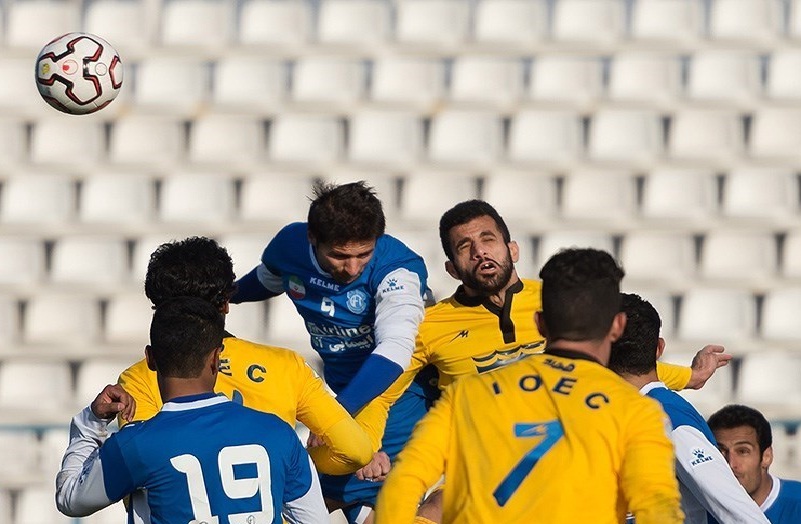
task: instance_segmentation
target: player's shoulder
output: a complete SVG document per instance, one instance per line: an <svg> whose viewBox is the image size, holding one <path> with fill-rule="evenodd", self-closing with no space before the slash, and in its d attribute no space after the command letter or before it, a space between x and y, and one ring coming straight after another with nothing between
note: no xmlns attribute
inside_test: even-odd
<svg viewBox="0 0 801 524"><path fill-rule="evenodd" d="M801 481L786 479L781 478L780 481L781 482L780 497L792 500L797 504L801 506Z"/></svg>
<svg viewBox="0 0 801 524"><path fill-rule="evenodd" d="M229 358L238 358L251 359L256 358L262 361L278 362L282 362L288 365L300 366L305 365L305 359L300 355L291 349L258 343L240 338L230 334L223 341L224 350L222 356Z"/></svg>
<svg viewBox="0 0 801 524"><path fill-rule="evenodd" d="M540 295L542 287L542 283L540 280L521 278L521 282L523 283L523 293L529 294L533 294Z"/></svg>
<svg viewBox="0 0 801 524"><path fill-rule="evenodd" d="M385 234L378 237L376 241L375 254L374 258L379 267L404 267L410 264L422 264L423 260L421 256L415 252L400 240L388 234Z"/></svg>
<svg viewBox="0 0 801 524"><path fill-rule="evenodd" d="M676 428L683 426L687 426L695 428L703 433L708 437L711 436L711 432L702 416L689 402L676 392L664 387L658 387L648 392L647 396L653 398L659 402L662 408L669 418L673 427Z"/></svg>

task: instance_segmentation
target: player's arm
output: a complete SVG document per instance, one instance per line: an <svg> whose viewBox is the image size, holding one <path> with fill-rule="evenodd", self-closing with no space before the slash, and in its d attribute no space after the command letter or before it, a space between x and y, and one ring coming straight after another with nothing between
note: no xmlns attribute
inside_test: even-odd
<svg viewBox="0 0 801 524"><path fill-rule="evenodd" d="M297 439L290 436L288 440L293 443L286 477L285 498L283 504L283 516L288 524L314 523L329 522L329 514L324 502L318 476L313 463L301 444Z"/></svg>
<svg viewBox="0 0 801 524"><path fill-rule="evenodd" d="M133 420L141 421L149 419L156 415L161 408L162 404L161 398L154 372L148 369L146 361L143 359L121 373L118 379L118 384L135 400L136 406L135 412L130 419L126 419L122 415L118 416L118 422L121 427Z"/></svg>
<svg viewBox="0 0 801 524"><path fill-rule="evenodd" d="M629 414L629 422L626 428L627 438L623 449L624 457L620 476L622 493L628 504L628 509L633 513L638 524L683 524L683 514L680 507L680 496L674 470L673 446L667 435L667 421L664 414L655 401L643 397L637 409Z"/></svg>
<svg viewBox="0 0 801 524"><path fill-rule="evenodd" d="M757 524L770 524L761 510L737 480L721 453L699 430L691 426L682 425L672 430L671 437L675 447L676 463L676 472L680 481L691 490L707 511L720 522L732 522Z"/></svg>
<svg viewBox="0 0 801 524"><path fill-rule="evenodd" d="M657 373L660 380L669 388L675 391L686 389L700 389L714 373L717 369L728 364L732 357L730 354L725 353L723 346L715 345L708 345L697 352L690 367L682 366L657 361Z"/></svg>
<svg viewBox="0 0 801 524"><path fill-rule="evenodd" d="M119 412L130 418L133 408L133 399L119 386L107 386L89 407L83 410L73 418L70 428L70 441L62 462L62 466L56 478L56 505L60 512L71 517L81 517L89 515L112 504L134 489L133 482L123 462L116 459L121 456L114 438L108 439L109 435L107 429L109 421Z"/></svg>
<svg viewBox="0 0 801 524"><path fill-rule="evenodd" d="M380 444L373 444L374 439L357 423L328 391L321 379L299 355L295 362L297 382L301 386L297 406L297 419L323 440L326 445L310 448L309 453L320 471L327 474L342 475L354 472L369 462Z"/></svg>
<svg viewBox="0 0 801 524"><path fill-rule="evenodd" d="M419 325L424 316L423 283L419 274L404 268L399 268L387 274L378 286L376 297L375 325L376 347L353 378L337 397L340 403L352 414L356 413L366 404L382 393L409 367L415 346L415 340Z"/></svg>
<svg viewBox="0 0 801 524"><path fill-rule="evenodd" d="M435 484L445 472L446 460L452 420L452 406L455 387L451 385L417 425L409 441L397 458L378 496L376 507L376 520L377 524L398 523L410 523L414 521L419 501L429 488Z"/></svg>

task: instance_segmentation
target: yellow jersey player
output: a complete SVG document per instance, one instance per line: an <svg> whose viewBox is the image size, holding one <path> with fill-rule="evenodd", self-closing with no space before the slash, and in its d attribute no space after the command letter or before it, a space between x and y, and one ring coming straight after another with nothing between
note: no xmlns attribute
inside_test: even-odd
<svg viewBox="0 0 801 524"><path fill-rule="evenodd" d="M320 470L332 474L344 474L352 472L369 462L379 445L380 437L374 433L372 439L352 418L326 389L323 382L302 357L291 350L253 343L226 333L220 358L219 377L215 386L216 392L256 410L274 414L292 426L299 420L327 444L308 451ZM180 241L162 244L151 256L145 282L145 293L156 308L162 303L176 297L187 296L203 298L227 314L229 300L235 289L232 261L226 250L209 238L193 237ZM118 382L136 401L135 420L146 420L158 413L162 406L155 372L150 371L144 359L122 372Z"/></svg>
<svg viewBox="0 0 801 524"><path fill-rule="evenodd" d="M554 255L542 269L542 309L535 317L538 330L546 336L546 351L486 374L466 377L452 384L417 427L389 475L377 503L377 523L413 523L419 497L444 473L448 480L444 490L443 523L562 523L566 522L621 523L629 509L639 524L677 524L683 522L673 464L673 449L666 431L666 418L655 401L644 397L604 366L609 360L611 343L623 333L626 317L620 310L619 284L624 272L607 252L590 249L569 249Z"/></svg>

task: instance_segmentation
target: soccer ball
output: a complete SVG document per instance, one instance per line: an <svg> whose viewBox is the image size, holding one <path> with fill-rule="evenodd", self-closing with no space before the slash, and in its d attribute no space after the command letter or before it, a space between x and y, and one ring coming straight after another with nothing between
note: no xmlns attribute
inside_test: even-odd
<svg viewBox="0 0 801 524"><path fill-rule="evenodd" d="M123 79L123 69L119 55L109 43L95 35L87 33L73 32L59 37L46 44L40 52L36 61L36 82L39 92L46 102L60 111L71 114L87 114L100 110L114 100L121 88Z"/></svg>

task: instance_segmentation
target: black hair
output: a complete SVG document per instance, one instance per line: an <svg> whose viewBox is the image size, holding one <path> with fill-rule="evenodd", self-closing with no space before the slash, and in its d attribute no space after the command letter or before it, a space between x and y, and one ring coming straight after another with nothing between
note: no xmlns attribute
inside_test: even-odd
<svg viewBox="0 0 801 524"><path fill-rule="evenodd" d="M228 302L236 290L233 264L228 252L215 241L205 237L191 237L184 240L165 243L161 245L151 254L145 281L145 293L149 300L157 307L166 301L179 297L186 296L202 298L220 310Z"/></svg>
<svg viewBox="0 0 801 524"><path fill-rule="evenodd" d="M150 350L158 371L163 376L177 378L196 378L200 376L208 356L213 350L222 346L224 327L224 315L208 301L194 297L179 297L162 303L155 310L150 328Z"/></svg>
<svg viewBox="0 0 801 524"><path fill-rule="evenodd" d="M613 342L608 367L616 373L626 373L634 375L645 375L655 370L657 359L656 351L658 344L661 321L658 313L651 303L634 294L622 293L621 298L621 311L627 314L627 323L621 338Z"/></svg>
<svg viewBox="0 0 801 524"><path fill-rule="evenodd" d="M720 429L732 429L744 426L750 427L754 429L756 433L760 454L764 453L767 448L772 446L772 431L769 423L762 413L755 409L744 405L732 404L724 407L711 415L707 422L710 428L713 432Z"/></svg>
<svg viewBox="0 0 801 524"><path fill-rule="evenodd" d="M316 184L313 191L315 196L310 206L307 220L309 233L319 244L340 245L352 242L375 240L385 233L386 222L381 202L377 197L375 190L363 181L340 185L320 183Z"/></svg>
<svg viewBox="0 0 801 524"><path fill-rule="evenodd" d="M453 228L467 223L479 217L488 216L493 219L502 234L504 242L508 244L511 240L510 233L506 223L493 206L486 202L481 200L474 199L459 203L444 213L441 218L439 224L439 233L442 247L447 258L452 261L454 260L454 254L451 244L450 233Z"/></svg>
<svg viewBox="0 0 801 524"><path fill-rule="evenodd" d="M539 273L542 283L542 316L548 331L548 338L552 340L562 339L574 341L599 340L606 336L616 315L620 312L620 285L624 272L608 252L589 248L571 248L562 250L549 259Z"/></svg>

